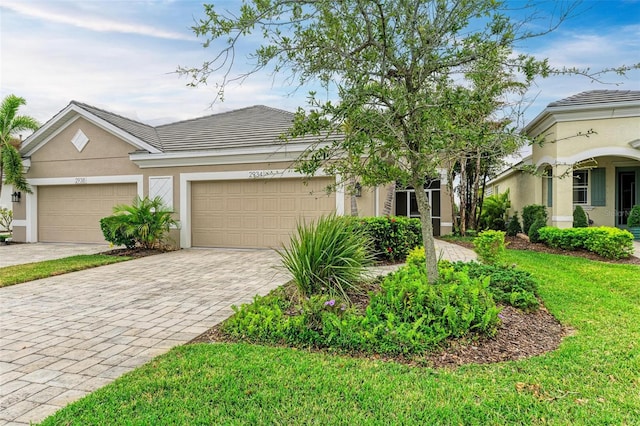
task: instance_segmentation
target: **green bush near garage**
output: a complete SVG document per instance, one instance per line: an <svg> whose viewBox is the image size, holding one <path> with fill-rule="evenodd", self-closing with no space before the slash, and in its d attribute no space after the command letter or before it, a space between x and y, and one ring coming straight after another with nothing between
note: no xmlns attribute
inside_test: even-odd
<svg viewBox="0 0 640 426"><path fill-rule="evenodd" d="M373 243L372 249L377 260L384 261L404 261L410 250L416 247L422 245L422 234L420 220L416 218L410 218L402 216L386 216L384 217L373 217L357 218L353 219L358 227L366 233Z"/></svg>

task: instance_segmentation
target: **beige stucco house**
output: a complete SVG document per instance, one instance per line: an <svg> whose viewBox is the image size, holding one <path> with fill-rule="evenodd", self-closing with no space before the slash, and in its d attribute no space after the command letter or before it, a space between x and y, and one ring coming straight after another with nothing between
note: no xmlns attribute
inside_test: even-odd
<svg viewBox="0 0 640 426"><path fill-rule="evenodd" d="M501 193L509 189L512 207L509 213L520 212L525 205L540 204L547 206L550 225L562 228L572 227L574 207L578 205L582 206L595 226L612 226L625 228L627 217L631 208L640 202L640 91L595 90L581 93L549 104L524 130L528 136L542 139L545 143L532 145L532 154L520 163L507 170L489 183L490 193Z"/></svg>
<svg viewBox="0 0 640 426"><path fill-rule="evenodd" d="M22 194L20 203L14 203L14 240L29 242L104 242L98 220L112 213L115 204L130 204L135 196L161 196L174 213L181 227L172 234L179 247L275 247L288 240L298 221L330 213L351 214L351 195L340 185L335 193L326 194L325 187L340 182L340 177L320 175L307 181L291 169L292 163L312 143L310 138L284 144L278 138L292 123L293 113L263 106L255 106L229 112L153 127L89 105L73 101L22 143L21 150L28 180L33 189L33 194ZM426 190L433 199L435 234L446 233L451 231L449 203L439 202L441 197L447 197L445 181L440 181ZM356 200L359 216L382 215L386 193L384 187L364 191ZM410 190L398 190L395 199L395 213L416 216L415 195Z"/></svg>

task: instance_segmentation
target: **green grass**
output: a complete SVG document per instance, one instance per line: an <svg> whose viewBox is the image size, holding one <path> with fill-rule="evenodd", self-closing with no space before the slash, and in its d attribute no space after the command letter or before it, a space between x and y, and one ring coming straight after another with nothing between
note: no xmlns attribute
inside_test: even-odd
<svg viewBox="0 0 640 426"><path fill-rule="evenodd" d="M202 344L179 347L63 409L45 421L45 425L72 424L346 424L444 424L459 425L547 424L560 425L640 424L640 267L596 262L578 258L531 252L508 251L508 259L542 279L540 293L550 311L575 331L556 351L527 360L487 365L467 365L454 370L438 370L289 349L243 344Z"/></svg>
<svg viewBox="0 0 640 426"><path fill-rule="evenodd" d="M115 263L132 259L132 257L100 255L79 255L65 258L32 263L11 266L0 268L0 287L3 287L48 277L91 268L104 265Z"/></svg>

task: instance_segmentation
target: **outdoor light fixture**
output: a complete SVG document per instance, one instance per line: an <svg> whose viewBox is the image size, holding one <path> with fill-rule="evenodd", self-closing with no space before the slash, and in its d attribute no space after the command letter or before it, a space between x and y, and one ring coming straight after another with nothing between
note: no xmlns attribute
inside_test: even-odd
<svg viewBox="0 0 640 426"><path fill-rule="evenodd" d="M362 187L360 183L358 182L357 182L354 187L354 196L357 197L361 197L362 195Z"/></svg>
<svg viewBox="0 0 640 426"><path fill-rule="evenodd" d="M12 202L17 203L19 203L21 198L21 192L17 191L11 194L11 198Z"/></svg>

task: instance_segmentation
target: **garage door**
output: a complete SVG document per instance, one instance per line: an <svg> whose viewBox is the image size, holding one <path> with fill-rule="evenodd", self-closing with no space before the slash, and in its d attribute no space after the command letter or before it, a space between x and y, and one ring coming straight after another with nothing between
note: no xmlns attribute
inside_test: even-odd
<svg viewBox="0 0 640 426"><path fill-rule="evenodd" d="M103 185L82 185L42 186L38 188L38 240L44 242L66 242L105 243L98 221L103 217L111 215L113 206L119 204L131 204L137 193L137 184L105 184Z"/></svg>
<svg viewBox="0 0 640 426"><path fill-rule="evenodd" d="M316 178L309 181L308 185L304 185L301 179L282 179L239 181L213 181L193 182L191 186L192 204L192 245L198 247L226 247L249 248L279 247L283 242L288 242L291 234L295 229L297 221L302 218L309 220L335 211L335 194L326 195L324 189L333 182L333 178Z"/></svg>

